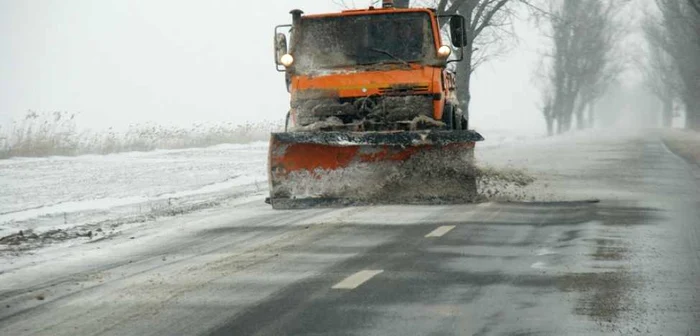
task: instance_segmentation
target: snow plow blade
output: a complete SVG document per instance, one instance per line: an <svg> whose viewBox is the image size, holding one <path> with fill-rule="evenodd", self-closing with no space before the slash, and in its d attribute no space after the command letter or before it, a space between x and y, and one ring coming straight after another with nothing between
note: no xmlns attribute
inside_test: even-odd
<svg viewBox="0 0 700 336"><path fill-rule="evenodd" d="M473 163L473 153L475 142L484 140L476 131L432 131L369 132L306 132L272 133L269 152L269 165L270 203L274 209L294 209L316 207L337 207L357 205L399 204L437 204L464 203L472 201L476 195L476 180Z"/></svg>

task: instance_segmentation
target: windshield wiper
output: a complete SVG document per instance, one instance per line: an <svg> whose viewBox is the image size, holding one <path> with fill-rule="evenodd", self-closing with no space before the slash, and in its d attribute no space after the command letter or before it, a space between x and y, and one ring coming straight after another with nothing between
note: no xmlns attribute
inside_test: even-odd
<svg viewBox="0 0 700 336"><path fill-rule="evenodd" d="M410 67L410 63L400 58L385 50L380 49L376 48L369 48L370 51L372 51L384 54L404 64L409 67Z"/></svg>

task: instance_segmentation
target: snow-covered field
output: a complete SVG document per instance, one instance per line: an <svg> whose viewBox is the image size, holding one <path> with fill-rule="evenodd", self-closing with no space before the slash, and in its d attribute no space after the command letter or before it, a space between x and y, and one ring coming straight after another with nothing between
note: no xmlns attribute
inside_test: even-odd
<svg viewBox="0 0 700 336"><path fill-rule="evenodd" d="M214 205L223 200L260 193L267 189L266 165L267 143L254 143L246 145L222 145L203 149L169 150L141 153L125 153L101 156L59 157L23 159L12 159L0 161L0 238L16 233L20 230L31 230L37 234L59 229L64 230L83 227L106 230L129 221L142 221L161 216L178 214ZM112 227L105 228L105 223Z"/></svg>

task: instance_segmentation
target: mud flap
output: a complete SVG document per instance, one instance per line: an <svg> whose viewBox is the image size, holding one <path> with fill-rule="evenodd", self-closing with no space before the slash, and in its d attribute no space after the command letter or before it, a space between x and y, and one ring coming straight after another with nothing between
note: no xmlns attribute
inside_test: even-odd
<svg viewBox="0 0 700 336"><path fill-rule="evenodd" d="M471 201L476 196L476 182L473 165L473 153L475 142L484 140L481 135L473 131L402 131L398 132L305 132L273 133L270 141L269 164L270 204L276 209L288 209L318 207L339 207L351 205L399 204L433 204L462 203Z"/></svg>

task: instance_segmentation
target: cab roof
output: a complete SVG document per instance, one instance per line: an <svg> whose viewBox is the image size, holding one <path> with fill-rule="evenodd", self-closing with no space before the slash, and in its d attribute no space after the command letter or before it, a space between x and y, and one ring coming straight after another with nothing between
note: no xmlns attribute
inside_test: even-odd
<svg viewBox="0 0 700 336"><path fill-rule="evenodd" d="M334 17L353 16L357 15L378 14L405 13L427 13L431 15L435 15L435 10L426 8L380 8L370 7L366 9L358 9L344 10L340 12L319 14L303 15L303 18L319 18Z"/></svg>

